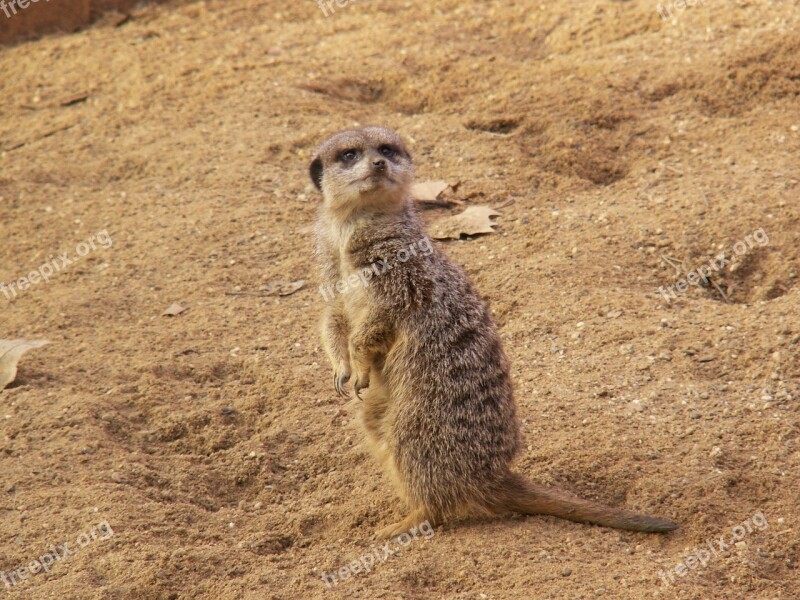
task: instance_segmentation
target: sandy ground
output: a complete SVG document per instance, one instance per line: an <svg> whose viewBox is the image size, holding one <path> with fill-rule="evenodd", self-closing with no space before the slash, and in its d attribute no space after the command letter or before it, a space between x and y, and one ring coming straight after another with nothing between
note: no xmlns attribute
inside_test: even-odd
<svg viewBox="0 0 800 600"><path fill-rule="evenodd" d="M0 294L0 338L49 339L54 343L24 356L17 382L0 394L0 571L17 582L0 588L8 597L36 599L240 599L327 598L580 599L587 598L791 599L800 597L800 452L800 285L800 3L706 0L660 18L655 1L553 2L358 1L326 17L314 2L220 0L141 7L120 28L103 22L76 34L53 36L0 50L0 282L13 283L65 251L72 263L9 300ZM322 578L370 552L372 531L402 516L403 508L363 446L351 403L338 399L316 329L322 306L308 238L318 199L306 175L310 152L325 135L357 123L387 123L409 139L420 178L463 182L455 196L466 204L502 206L496 234L439 244L466 269L492 307L510 356L526 444L517 466L530 477L609 503L672 518L683 526L668 536L627 533L536 516L447 524L328 589ZM723 251L726 257L708 287L677 282ZM33 576L18 570L66 541L74 552ZM270 282L300 279L307 285L292 296L259 296ZM174 318L160 316L175 301L188 309ZM658 287L685 288L667 302ZM431 209L427 221L459 210Z"/></svg>

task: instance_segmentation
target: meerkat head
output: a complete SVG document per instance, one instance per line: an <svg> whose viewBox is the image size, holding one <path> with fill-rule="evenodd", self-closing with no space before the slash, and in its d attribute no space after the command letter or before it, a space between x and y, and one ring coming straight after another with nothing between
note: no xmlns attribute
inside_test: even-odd
<svg viewBox="0 0 800 600"><path fill-rule="evenodd" d="M400 209L408 198L413 178L412 160L401 138L394 132L384 127L369 126L358 129L339 132L327 139L317 150L310 166L310 176L315 186L323 193L325 204L329 209L347 211L359 208L390 211Z"/></svg>

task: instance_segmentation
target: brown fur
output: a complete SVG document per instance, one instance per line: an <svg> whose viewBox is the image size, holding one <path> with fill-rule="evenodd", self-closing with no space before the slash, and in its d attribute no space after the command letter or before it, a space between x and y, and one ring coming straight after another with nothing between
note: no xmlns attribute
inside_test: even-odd
<svg viewBox="0 0 800 600"><path fill-rule="evenodd" d="M412 161L401 139L393 132L379 126L337 133L320 146L311 165L311 177L324 196L316 231L316 246L325 290L336 290L337 281L355 282L360 274L367 284L342 285L327 298L323 327L325 347L334 368L334 385L341 394L350 378L357 396L364 390L362 420L369 446L411 510L406 518L379 531L381 537L395 536L427 519L434 523L453 517L510 513L542 514L636 531L670 531L678 526L665 519L644 516L581 499L563 491L540 486L511 471L510 466L520 447L520 432L506 357L490 313L462 270L434 248L419 219L408 192L413 181Z"/></svg>

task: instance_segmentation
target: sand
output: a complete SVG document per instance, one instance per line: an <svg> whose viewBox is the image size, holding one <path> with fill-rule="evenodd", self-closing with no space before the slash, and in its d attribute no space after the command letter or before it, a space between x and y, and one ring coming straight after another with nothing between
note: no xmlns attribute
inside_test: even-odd
<svg viewBox="0 0 800 600"><path fill-rule="evenodd" d="M23 356L16 382L0 393L0 572L13 573L66 542L76 551L6 590L9 598L123 600L336 598L569 599L607 598L798 599L800 386L800 35L798 2L698 2L662 19L656 2L350 2L326 17L314 2L230 0L139 6L124 25L105 20L74 34L53 35L0 50L0 282L15 282L66 252L72 262L9 300L0 292L0 338L53 341ZM363 445L352 403L337 397L317 331L323 303L311 253L310 228L319 201L306 172L315 145L334 130L367 123L384 123L404 134L416 159L418 179L457 182L460 207L425 210L428 223L476 204L498 208L496 233L437 245L464 267L491 306L509 354L525 442L517 467L533 479L608 503L675 519L682 528L667 536L623 532L535 516L445 524L328 587L323 579L372 551L371 533L403 515L403 508ZM707 287L686 278L725 252ZM264 295L276 281L306 281L290 296ZM175 301L187 310L175 317L161 315Z"/></svg>

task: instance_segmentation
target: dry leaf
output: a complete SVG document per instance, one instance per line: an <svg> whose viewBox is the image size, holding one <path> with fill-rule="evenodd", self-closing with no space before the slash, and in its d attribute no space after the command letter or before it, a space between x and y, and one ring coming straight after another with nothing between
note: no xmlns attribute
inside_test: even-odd
<svg viewBox="0 0 800 600"><path fill-rule="evenodd" d="M162 314L162 316L176 316L187 310L186 308L177 303L174 303L168 307Z"/></svg>
<svg viewBox="0 0 800 600"><path fill-rule="evenodd" d="M86 101L89 97L89 92L84 92L86 93L77 94L67 98L59 103L62 107L66 107Z"/></svg>
<svg viewBox="0 0 800 600"><path fill-rule="evenodd" d="M428 181L417 183L412 187L411 194L414 199L423 207L446 207L464 204L460 201L451 196L461 185L460 181L453 184L449 184L444 181ZM447 197L443 196L446 190L451 190Z"/></svg>
<svg viewBox="0 0 800 600"><path fill-rule="evenodd" d="M7 385L14 381L17 373L17 364L22 355L29 350L39 348L51 342L44 340L38 341L16 340L0 340L0 390L4 389Z"/></svg>
<svg viewBox="0 0 800 600"><path fill-rule="evenodd" d="M431 228L433 239L458 239L463 235L472 235L486 233L494 233L491 217L499 215L499 212L487 206L471 206L458 215L444 218L434 223Z"/></svg>
<svg viewBox="0 0 800 600"><path fill-rule="evenodd" d="M268 284L272 286L275 293L280 296L287 296L293 294L303 288L305 284L305 280L298 280L291 282L287 282L281 281Z"/></svg>
<svg viewBox="0 0 800 600"><path fill-rule="evenodd" d="M305 280L298 280L291 282L280 280L268 283L257 291L240 291L226 292L226 295L235 296L255 296L259 297L268 296L288 296L302 289L305 285Z"/></svg>
<svg viewBox="0 0 800 600"><path fill-rule="evenodd" d="M446 181L427 181L418 183L413 186L411 191L412 195L416 200L426 202L432 202L437 201L440 195L450 186Z"/></svg>
<svg viewBox="0 0 800 600"><path fill-rule="evenodd" d="M287 296L293 294L303 288L305 284L305 280L298 280L290 282L281 280L277 280L267 284L263 289L264 295L270 295Z"/></svg>

